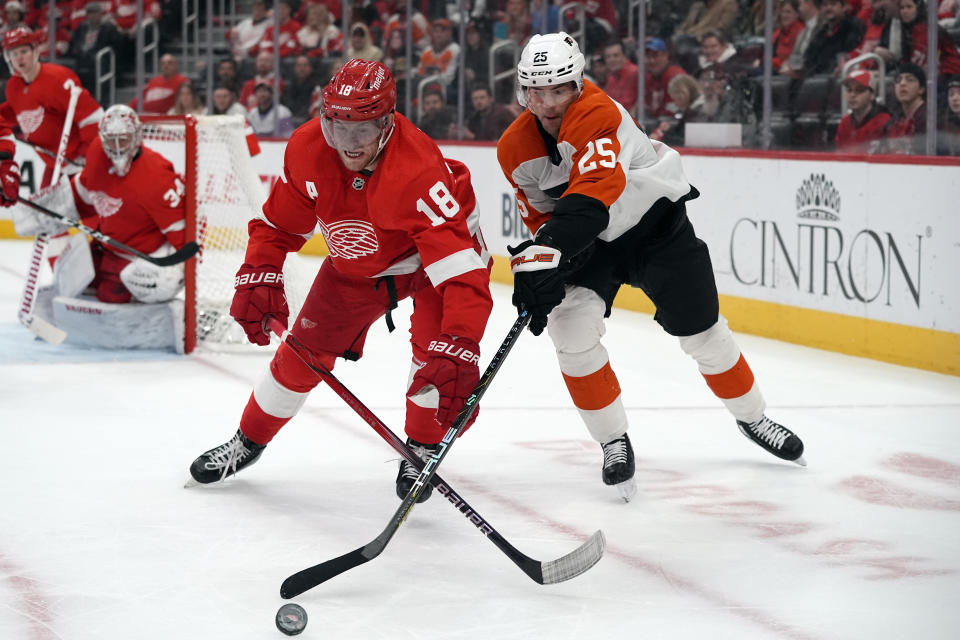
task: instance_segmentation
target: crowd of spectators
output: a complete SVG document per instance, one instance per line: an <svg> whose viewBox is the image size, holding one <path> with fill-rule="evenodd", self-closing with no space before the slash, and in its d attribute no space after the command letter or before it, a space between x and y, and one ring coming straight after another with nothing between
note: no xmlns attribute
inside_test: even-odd
<svg viewBox="0 0 960 640"><path fill-rule="evenodd" d="M155 113L206 113L208 93L213 113L244 113L257 133L282 136L318 113L321 88L344 61L356 57L384 62L395 72L403 109L408 85L412 100L409 117L436 139L495 140L519 112L510 74L491 76L512 69L513 57L532 34L564 29L579 39L589 64L585 73L638 118L652 137L679 146L687 144L686 122L739 124L743 146L847 151L859 153L924 153L928 100L937 103L938 153L957 154L960 113L960 53L955 42L960 33L960 0L887 0L776 0L772 43L773 98L772 141L761 140L766 0L649 0L645 36L638 40L636 7L627 0L464 0L414 0L412 15L407 15L407 0L372 0L344 3L339 0L239 0L237 17L225 26L213 86L207 87L203 68L180 69L175 55L162 55L159 74L146 85L142 110ZM93 80L93 56L104 47L114 47L122 68L134 60L136 0L57 1L56 56L69 57L87 88ZM24 24L39 29L47 28L48 3L40 0L12 0L4 5L3 31ZM144 16L161 24L161 43L172 46L180 36L180 2L145 0ZM926 96L928 10L938 13L938 95ZM638 101L638 51L643 51L644 98ZM407 26L412 34L412 59L408 59ZM462 95L464 101L461 121L455 106ZM274 79L275 63L282 75Z"/></svg>

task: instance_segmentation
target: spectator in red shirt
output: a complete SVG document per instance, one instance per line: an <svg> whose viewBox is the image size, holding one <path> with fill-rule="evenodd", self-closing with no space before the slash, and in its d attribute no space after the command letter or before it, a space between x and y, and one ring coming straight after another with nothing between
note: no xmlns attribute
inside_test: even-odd
<svg viewBox="0 0 960 640"><path fill-rule="evenodd" d="M297 32L301 29L301 24L291 18L291 6L287 0L282 0L275 4L275 10L278 14L279 36L275 35L273 23L268 26L262 38L256 46L251 49L251 54L257 55L261 52L268 52L272 54L276 41L281 57L288 57L298 55L301 51L297 36Z"/></svg>
<svg viewBox="0 0 960 640"><path fill-rule="evenodd" d="M843 80L843 87L846 95L849 111L840 121L835 138L837 151L847 153L872 153L877 150L885 128L891 118L887 109L876 101L876 82L869 70L854 70Z"/></svg>
<svg viewBox="0 0 960 640"><path fill-rule="evenodd" d="M273 85L274 79L273 71L274 67L274 62L272 53L262 52L257 55L255 62L255 77L245 82L241 88L240 97L240 103L249 110L255 108L258 103L255 93L255 88L262 83ZM284 89L284 84L281 78L279 86L281 95Z"/></svg>
<svg viewBox="0 0 960 640"><path fill-rule="evenodd" d="M637 101L638 77L638 67L628 59L622 42L617 41L605 46L603 50L603 55L607 72L607 77L603 89L610 97L621 104L629 112L634 113Z"/></svg>
<svg viewBox="0 0 960 640"><path fill-rule="evenodd" d="M672 79L680 75L685 75L686 71L678 65L670 64L670 56L665 41L656 37L647 41L645 49L645 111L647 116L659 118L671 114L667 108L668 98L668 87Z"/></svg>
<svg viewBox="0 0 960 640"><path fill-rule="evenodd" d="M895 86L895 94L899 104L892 119L888 122L884 132L884 138L881 144L881 151L885 153L923 155L925 151L926 116L925 97L926 74L920 66L910 63L900 64Z"/></svg>
<svg viewBox="0 0 960 640"><path fill-rule="evenodd" d="M160 75L154 77L147 84L144 90L144 100L142 113L151 114L165 114L173 107L176 100L177 91L182 83L189 81L187 77L179 73L179 65L177 59L171 54L165 54L160 59ZM136 110L138 103L136 97L129 105Z"/></svg>
<svg viewBox="0 0 960 640"><path fill-rule="evenodd" d="M774 49L773 68L778 70L790 55L800 33L805 26L799 19L799 8L798 0L783 0L778 15L778 27L773 34L773 45Z"/></svg>

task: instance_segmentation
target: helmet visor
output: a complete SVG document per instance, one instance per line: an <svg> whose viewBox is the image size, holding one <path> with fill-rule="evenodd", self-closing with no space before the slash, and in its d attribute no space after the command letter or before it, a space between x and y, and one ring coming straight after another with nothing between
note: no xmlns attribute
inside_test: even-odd
<svg viewBox="0 0 960 640"><path fill-rule="evenodd" d="M334 149L350 151L362 149L379 140L381 136L385 122L385 118L355 122L338 120L326 117L321 117L321 124L324 137L328 145Z"/></svg>

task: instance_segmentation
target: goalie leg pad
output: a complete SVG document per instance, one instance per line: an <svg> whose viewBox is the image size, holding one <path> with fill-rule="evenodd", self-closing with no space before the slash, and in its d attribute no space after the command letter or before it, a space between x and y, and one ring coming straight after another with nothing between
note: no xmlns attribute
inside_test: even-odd
<svg viewBox="0 0 960 640"><path fill-rule="evenodd" d="M604 443L623 435L629 427L617 378L610 365L608 353L600 341L605 332L604 317L606 304L596 292L583 287L570 287L563 302L549 316L548 332L554 343L561 372L571 397L591 435L597 442Z"/></svg>
<svg viewBox="0 0 960 640"><path fill-rule="evenodd" d="M59 295L72 298L82 293L95 277L95 270L89 242L84 235L78 234L70 238L68 247L60 256L54 266L54 280Z"/></svg>
<svg viewBox="0 0 960 640"><path fill-rule="evenodd" d="M158 304L115 304L80 298L58 296L53 299L54 323L68 334L67 342L73 345L112 349L171 349L180 353L183 349L182 338L183 332L177 325L183 325L183 301L178 299Z"/></svg>
<svg viewBox="0 0 960 640"><path fill-rule="evenodd" d="M137 301L145 303L153 303L164 302L173 298L184 287L184 264L165 267L158 266L137 257L124 267L119 274L120 280ZM173 247L168 244L152 253L150 257L163 257L173 252Z"/></svg>

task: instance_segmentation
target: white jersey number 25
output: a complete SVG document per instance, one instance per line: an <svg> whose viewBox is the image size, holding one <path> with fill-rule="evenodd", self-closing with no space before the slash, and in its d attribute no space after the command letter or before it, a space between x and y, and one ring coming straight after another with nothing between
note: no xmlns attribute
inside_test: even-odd
<svg viewBox="0 0 960 640"><path fill-rule="evenodd" d="M578 163L578 168L581 175L593 170L597 168L598 164L603 167L612 168L616 167L616 156L613 150L609 146L613 144L611 138L600 138L595 141L590 141L587 145L586 151ZM596 154L597 158L593 159Z"/></svg>

